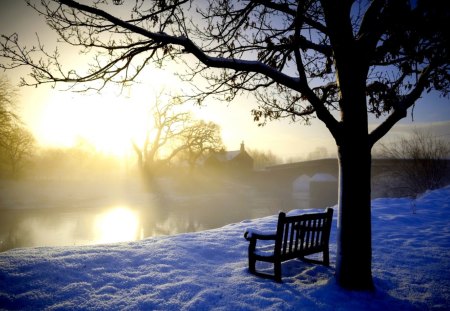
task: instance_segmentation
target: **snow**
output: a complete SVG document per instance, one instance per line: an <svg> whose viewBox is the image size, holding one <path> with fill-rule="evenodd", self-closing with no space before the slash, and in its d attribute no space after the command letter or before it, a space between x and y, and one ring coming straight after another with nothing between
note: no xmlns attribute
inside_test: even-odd
<svg viewBox="0 0 450 311"><path fill-rule="evenodd" d="M428 192L415 200L406 198L377 199L372 201L373 233L373 273L376 290L372 292L347 291L338 287L333 279L336 251L336 212L330 242L331 268L293 260L283 264L283 283L278 283L249 274L247 270L247 241L242 237L246 227L263 232L273 231L278 215L233 223L218 229L145 239L141 241L91 246L47 247L15 249L0 253L0 309L7 310L232 310L449 310L450 299L450 186L442 189Z"/></svg>
<svg viewBox="0 0 450 311"><path fill-rule="evenodd" d="M267 235L274 235L276 234L276 230L272 230L271 232L267 231L262 231L252 228L246 228L244 231L244 237L247 237L248 239L252 238L253 235L260 235L258 236Z"/></svg>

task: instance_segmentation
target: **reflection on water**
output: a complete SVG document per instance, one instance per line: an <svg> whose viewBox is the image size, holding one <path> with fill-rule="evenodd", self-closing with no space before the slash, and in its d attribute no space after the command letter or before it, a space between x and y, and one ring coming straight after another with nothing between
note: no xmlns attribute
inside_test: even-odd
<svg viewBox="0 0 450 311"><path fill-rule="evenodd" d="M185 203L178 203L164 210L154 206L140 207L132 207L123 205L106 208L74 209L57 210L53 209L17 210L0 210L0 251L20 247L49 246L86 245L138 240L147 237L199 231L218 227L245 219L255 218L275 214L276 210L265 207L261 207L247 210L237 205L225 206L224 202L218 202L215 209L200 205L190 206Z"/></svg>
<svg viewBox="0 0 450 311"><path fill-rule="evenodd" d="M139 227L139 215L134 211L126 207L114 207L109 210L95 217L94 226L94 240L101 243L107 243L127 241L132 241L138 239Z"/></svg>
<svg viewBox="0 0 450 311"><path fill-rule="evenodd" d="M261 191L248 186L232 184L194 192L174 192L167 188L163 195L150 193L135 186L114 185L102 186L95 190L91 185L78 185L71 184L66 188L55 183L47 185L39 183L31 188L21 185L22 189L14 189L4 186L0 188L0 251L20 247L86 245L139 240L147 237L199 231L219 227L244 220L262 217L276 214L278 211L302 207L292 205L292 199L286 201L286 194L274 194L267 190Z"/></svg>

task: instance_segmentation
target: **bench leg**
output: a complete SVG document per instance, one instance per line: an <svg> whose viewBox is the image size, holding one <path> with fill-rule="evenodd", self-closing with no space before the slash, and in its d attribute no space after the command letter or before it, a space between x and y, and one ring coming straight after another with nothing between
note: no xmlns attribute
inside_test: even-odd
<svg viewBox="0 0 450 311"><path fill-rule="evenodd" d="M324 250L323 253L323 261L325 266L329 266L329 250L327 249L328 250Z"/></svg>
<svg viewBox="0 0 450 311"><path fill-rule="evenodd" d="M256 246L256 239L251 239L248 248L248 259L249 271L254 274L255 274L256 270L255 266L256 264L256 260L254 256L254 254Z"/></svg>
<svg viewBox="0 0 450 311"><path fill-rule="evenodd" d="M282 274L281 267L281 262L279 261L275 261L274 264L274 277L275 281L280 282L282 281L282 277L281 272Z"/></svg>
<svg viewBox="0 0 450 311"><path fill-rule="evenodd" d="M249 269L250 273L251 273L255 274L256 270L255 268L256 262L255 258L249 253L248 256L248 261Z"/></svg>

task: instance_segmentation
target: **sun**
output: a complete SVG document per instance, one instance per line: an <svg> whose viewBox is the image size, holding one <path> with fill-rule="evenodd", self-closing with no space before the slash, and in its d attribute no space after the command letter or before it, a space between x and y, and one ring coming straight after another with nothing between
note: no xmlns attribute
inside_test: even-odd
<svg viewBox="0 0 450 311"><path fill-rule="evenodd" d="M108 93L89 95L76 95L64 93L60 93L54 94L46 104L41 115L37 135L44 144L61 147L70 147L75 145L80 138L92 145L99 152L119 156L125 156L130 149L133 136L139 135L139 125L144 121L141 120L143 105L139 105L128 102L124 99L116 96L112 93Z"/></svg>
<svg viewBox="0 0 450 311"><path fill-rule="evenodd" d="M80 139L92 145L98 152L119 157L127 156L133 153L132 141L142 142L150 125L151 119L150 113L152 105L158 93L165 92L180 92L180 82L171 74L162 70L155 69L149 72L141 79L145 82L138 83L122 92L117 85L108 85L99 93L90 94L76 93L64 91L54 91L47 97L40 113L34 117L36 125L34 131L38 139L42 144L47 146L68 147L75 146Z"/></svg>

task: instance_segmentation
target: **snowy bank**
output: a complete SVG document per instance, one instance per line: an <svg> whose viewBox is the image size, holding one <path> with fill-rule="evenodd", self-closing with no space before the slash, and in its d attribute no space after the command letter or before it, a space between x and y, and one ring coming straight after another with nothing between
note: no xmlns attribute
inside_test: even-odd
<svg viewBox="0 0 450 311"><path fill-rule="evenodd" d="M429 192L414 201L406 198L392 199L377 199L373 201L373 275L377 290L373 293L345 291L337 287L333 280L336 249L336 215L333 224L330 247L331 268L291 260L283 264L283 283L279 284L272 281L255 277L247 272L247 242L243 237L244 230L249 227L264 231L273 231L277 215L228 225L222 228L200 232L153 238L135 242L93 246L16 249L0 253L0 309L5 310L245 310L448 310L450 300L450 186L440 190Z"/></svg>

